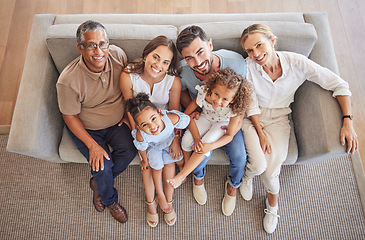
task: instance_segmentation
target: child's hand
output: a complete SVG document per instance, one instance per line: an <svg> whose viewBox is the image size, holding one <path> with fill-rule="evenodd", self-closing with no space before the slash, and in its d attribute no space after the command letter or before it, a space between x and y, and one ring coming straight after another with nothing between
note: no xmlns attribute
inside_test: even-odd
<svg viewBox="0 0 365 240"><path fill-rule="evenodd" d="M204 143L202 147L198 153L201 154L205 154L211 151L212 149L213 151L213 147L212 143Z"/></svg>
<svg viewBox="0 0 365 240"><path fill-rule="evenodd" d="M175 138L169 148L169 155L174 159L180 159L183 155L179 141L179 139L177 138Z"/></svg>
<svg viewBox="0 0 365 240"><path fill-rule="evenodd" d="M200 113L198 111L194 111L194 112L190 114L190 116L193 120L194 119L198 120L200 116Z"/></svg>
<svg viewBox="0 0 365 240"><path fill-rule="evenodd" d="M140 162L140 166L142 170L150 169L148 168L150 167L148 161L141 160L143 161Z"/></svg>
<svg viewBox="0 0 365 240"><path fill-rule="evenodd" d="M202 139L198 138L200 139L195 139L194 142L193 147L192 145L192 150L196 152L200 152L203 146L203 143Z"/></svg>

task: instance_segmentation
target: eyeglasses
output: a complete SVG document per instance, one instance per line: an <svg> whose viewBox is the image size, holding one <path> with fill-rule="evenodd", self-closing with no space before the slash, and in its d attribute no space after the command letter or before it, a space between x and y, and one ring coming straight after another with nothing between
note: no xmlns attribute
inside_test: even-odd
<svg viewBox="0 0 365 240"><path fill-rule="evenodd" d="M107 50L109 46L109 42L102 42L98 44L94 43L91 43L87 45L81 44L80 45L84 47L87 51L93 51L97 49L98 46L102 51Z"/></svg>

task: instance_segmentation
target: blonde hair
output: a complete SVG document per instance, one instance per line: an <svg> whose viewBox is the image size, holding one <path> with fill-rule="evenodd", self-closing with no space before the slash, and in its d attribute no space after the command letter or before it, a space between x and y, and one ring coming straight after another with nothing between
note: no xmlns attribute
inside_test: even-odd
<svg viewBox="0 0 365 240"><path fill-rule="evenodd" d="M251 25L245 29L244 30L241 35L240 42L241 45L244 50L244 43L247 39L250 34L259 33L263 35L268 39L271 40L272 38L276 38L276 37L273 33L270 27L264 24L255 24Z"/></svg>

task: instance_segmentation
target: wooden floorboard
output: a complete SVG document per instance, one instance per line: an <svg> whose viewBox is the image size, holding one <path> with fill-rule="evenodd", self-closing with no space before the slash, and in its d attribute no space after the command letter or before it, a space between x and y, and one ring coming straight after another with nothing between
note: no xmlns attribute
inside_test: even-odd
<svg viewBox="0 0 365 240"><path fill-rule="evenodd" d="M126 0L81 0L77 1L71 0L60 1L56 0L0 0L1 5L0 12L0 26L2 30L0 34L0 126L10 126L13 111L25 58L30 30L34 14L41 13L63 14L118 13L151 13L174 14L207 13L249 13L272 12L314 12L325 11L328 15L337 60L339 67L340 75L349 82L353 94L352 99L353 112L355 117L354 123L361 142L365 146L365 102L365 83L362 79L365 74L365 69L363 65L363 57L365 53L365 1L361 0L239 0L138 0L134 1ZM360 147L360 154L365 157L365 147Z"/></svg>

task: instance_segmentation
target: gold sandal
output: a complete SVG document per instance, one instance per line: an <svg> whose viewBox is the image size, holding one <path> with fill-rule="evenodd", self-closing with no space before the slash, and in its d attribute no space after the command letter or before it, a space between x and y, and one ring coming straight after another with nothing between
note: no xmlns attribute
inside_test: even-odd
<svg viewBox="0 0 365 240"><path fill-rule="evenodd" d="M165 221L169 226L173 226L176 222L176 216L177 218L176 213L174 209L169 213L164 213L164 219ZM167 203L172 205L173 201L173 199L171 202L167 202Z"/></svg>
<svg viewBox="0 0 365 240"><path fill-rule="evenodd" d="M156 227L158 224L159 219L158 217L158 213L152 214L148 212L148 209L147 212L146 218L147 222L150 227ZM146 204L148 205L152 205L156 203L156 210L157 212L157 207L158 203L157 204L155 199L151 202L147 202L146 200Z"/></svg>

